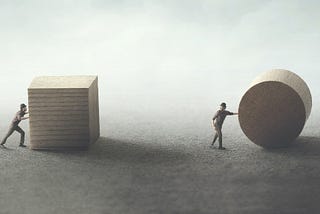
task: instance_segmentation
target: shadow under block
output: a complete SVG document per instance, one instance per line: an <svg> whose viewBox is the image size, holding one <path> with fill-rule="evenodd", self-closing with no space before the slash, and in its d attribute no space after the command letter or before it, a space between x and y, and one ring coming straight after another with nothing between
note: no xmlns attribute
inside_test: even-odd
<svg viewBox="0 0 320 214"><path fill-rule="evenodd" d="M85 148L96 141L100 135L99 112L98 85L98 76L44 76L35 78L28 89L28 96L30 120L30 139L31 149L68 149Z"/></svg>
<svg viewBox="0 0 320 214"><path fill-rule="evenodd" d="M294 73L286 70L276 69L262 74L254 80L250 87L241 99L239 107L239 120L241 128L247 137L254 143L263 147L283 147L287 146L295 140L300 134L310 114L312 106L312 99L310 91L304 80Z"/></svg>

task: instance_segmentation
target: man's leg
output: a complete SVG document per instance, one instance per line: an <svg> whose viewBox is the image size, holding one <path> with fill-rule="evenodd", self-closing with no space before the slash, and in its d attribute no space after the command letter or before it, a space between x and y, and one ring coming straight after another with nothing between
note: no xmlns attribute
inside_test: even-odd
<svg viewBox="0 0 320 214"><path fill-rule="evenodd" d="M222 147L222 134L221 127L217 127L217 132L219 139L219 149L224 149L224 147Z"/></svg>
<svg viewBox="0 0 320 214"><path fill-rule="evenodd" d="M10 126L10 127L6 135L3 139L1 143L1 145L4 145L5 144L7 139L9 138L7 137L10 137L15 130L15 127L14 126Z"/></svg>
<svg viewBox="0 0 320 214"><path fill-rule="evenodd" d="M15 129L16 131L20 133L21 136L20 141L20 146L25 147L24 143L25 137L25 132L20 128L22 127L17 126Z"/></svg>
<svg viewBox="0 0 320 214"><path fill-rule="evenodd" d="M211 145L213 146L218 137L218 135L216 131L212 144Z"/></svg>

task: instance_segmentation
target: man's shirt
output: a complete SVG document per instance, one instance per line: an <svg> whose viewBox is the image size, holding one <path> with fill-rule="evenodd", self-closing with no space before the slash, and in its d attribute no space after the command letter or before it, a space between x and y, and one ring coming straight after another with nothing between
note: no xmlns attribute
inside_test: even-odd
<svg viewBox="0 0 320 214"><path fill-rule="evenodd" d="M25 115L25 112L23 111L18 111L15 116L13 120L12 121L12 125L16 125L16 126L21 122L21 118Z"/></svg>
<svg viewBox="0 0 320 214"><path fill-rule="evenodd" d="M224 110L222 111L223 110L218 110L214 116L213 119L215 125L221 127L222 127L222 125L227 115L233 115L234 113Z"/></svg>

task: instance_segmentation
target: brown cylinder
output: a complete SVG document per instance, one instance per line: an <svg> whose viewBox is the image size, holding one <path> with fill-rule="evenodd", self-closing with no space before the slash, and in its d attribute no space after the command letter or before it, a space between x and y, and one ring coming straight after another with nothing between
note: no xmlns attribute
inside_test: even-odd
<svg viewBox="0 0 320 214"><path fill-rule="evenodd" d="M279 147L284 147L290 145L300 134L311 112L312 104L312 99L310 91L304 80L294 73L287 70L277 69L264 73L256 78L241 99L239 107L239 120L242 130L249 139L256 144L266 148Z"/></svg>

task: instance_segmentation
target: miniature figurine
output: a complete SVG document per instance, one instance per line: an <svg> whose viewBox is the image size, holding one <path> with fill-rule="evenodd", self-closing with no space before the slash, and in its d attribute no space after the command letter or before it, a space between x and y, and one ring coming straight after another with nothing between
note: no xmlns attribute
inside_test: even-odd
<svg viewBox="0 0 320 214"><path fill-rule="evenodd" d="M211 145L213 146L218 137L219 139L219 149L223 150L226 148L222 147L222 126L225 119L227 115L236 115L239 113L235 113L227 111L226 110L226 103L221 103L220 108L216 113L213 118L212 121L212 125L214 129L215 133L216 132L212 143Z"/></svg>
<svg viewBox="0 0 320 214"><path fill-rule="evenodd" d="M15 131L19 132L21 136L20 141L19 147L26 147L26 145L24 145L25 136L25 132L24 131L19 125L19 123L23 120L25 120L29 118L24 116L29 113L27 111L27 107L25 104L21 104L20 107L20 111L17 112L12 122L11 123L10 127L8 132L2 141L0 145L3 146L6 142L6 141L12 134Z"/></svg>

